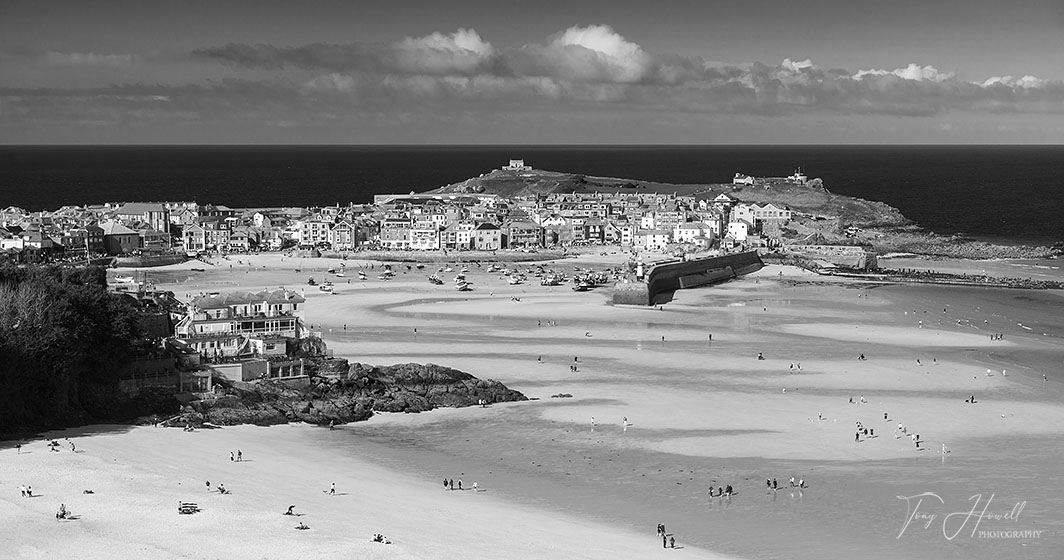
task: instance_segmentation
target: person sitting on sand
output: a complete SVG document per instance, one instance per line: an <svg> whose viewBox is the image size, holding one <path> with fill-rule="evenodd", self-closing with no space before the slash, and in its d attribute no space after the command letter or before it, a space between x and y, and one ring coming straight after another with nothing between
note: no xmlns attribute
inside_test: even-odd
<svg viewBox="0 0 1064 560"><path fill-rule="evenodd" d="M61 504L56 516L57 519L65 519L69 516L69 512L66 507L65 504Z"/></svg>
<svg viewBox="0 0 1064 560"><path fill-rule="evenodd" d="M757 357L758 360L765 360L765 359L762 352L758 352Z"/></svg>
<svg viewBox="0 0 1064 560"><path fill-rule="evenodd" d="M300 530L307 530L310 528L302 522L300 522L296 527L295 525L295 529Z"/></svg>
<svg viewBox="0 0 1064 560"><path fill-rule="evenodd" d="M219 484L217 488L218 488L218 492L221 494L229 494L228 490L225 489L224 484Z"/></svg>

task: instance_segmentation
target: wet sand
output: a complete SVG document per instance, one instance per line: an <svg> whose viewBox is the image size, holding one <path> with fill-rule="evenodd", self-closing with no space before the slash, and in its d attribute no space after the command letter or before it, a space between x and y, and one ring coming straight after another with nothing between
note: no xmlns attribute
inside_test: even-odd
<svg viewBox="0 0 1064 560"><path fill-rule="evenodd" d="M795 269L774 267L720 286L680 292L662 309L607 305L604 292L573 293L567 286L510 285L471 266L475 291L458 293L448 284L433 287L422 272L399 266L396 280L356 279L357 261L347 261L348 278L335 278L335 296L304 285L311 273L320 281L337 262L297 262L264 256L199 273L180 269L150 273L157 284L178 294L287 286L307 289L306 317L337 355L366 363L435 362L499 380L538 401L410 415L384 415L336 430L299 429L300 452L329 448L331 460L371 461L404 485L450 477L479 480L502 505L495 514L505 519L511 509L571 516L594 524L594 529L558 529L567 538L581 539L585 555L606 553L615 531L657 551L652 527L664 522L689 553L710 551L750 558L941 558L1058 557L1064 548L1064 499L1044 490L1064 482L1058 466L1064 455L1061 365L1064 361L1064 298L1061 293L930 286L872 286L850 281L830 282ZM970 495L995 495L989 511L1010 511L1017 502L1027 502L1017 520L983 519L979 530L1044 530L1039 538L944 537L943 514L970 508ZM906 504L897 497L933 491L947 500L936 523L905 528ZM558 268L619 263L619 257L594 255L558 263ZM908 437L892 437L899 421L922 437L924 450L917 450ZM706 488L731 484L738 493L730 498L707 497ZM875 430L875 436L853 440L857 421ZM804 478L809 489L790 489L789 477ZM765 478L777 478L781 489L767 492Z"/></svg>

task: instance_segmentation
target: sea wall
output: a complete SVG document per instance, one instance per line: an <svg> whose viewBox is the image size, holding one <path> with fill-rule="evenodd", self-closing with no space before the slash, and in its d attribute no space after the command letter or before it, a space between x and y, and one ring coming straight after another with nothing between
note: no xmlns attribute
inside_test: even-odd
<svg viewBox="0 0 1064 560"><path fill-rule="evenodd" d="M795 254L805 258L825 261L838 266L843 266L854 269L865 270L872 270L878 268L876 256L874 252L859 246L833 245L790 245L785 248L788 253Z"/></svg>
<svg viewBox="0 0 1064 560"><path fill-rule="evenodd" d="M187 260L186 255L176 254L166 254L162 255L144 255L132 257L118 257L113 260L116 267L132 267L134 268L164 266L183 262Z"/></svg>
<svg viewBox="0 0 1064 560"><path fill-rule="evenodd" d="M757 271L764 266L756 251L687 261L657 264L646 273L646 283L619 283L614 286L613 303L653 305L658 295L680 289L697 287L725 280Z"/></svg>

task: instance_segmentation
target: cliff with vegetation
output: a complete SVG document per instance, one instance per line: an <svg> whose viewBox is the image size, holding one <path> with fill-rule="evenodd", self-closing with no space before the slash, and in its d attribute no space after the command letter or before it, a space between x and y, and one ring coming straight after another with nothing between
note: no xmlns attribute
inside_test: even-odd
<svg viewBox="0 0 1064 560"><path fill-rule="evenodd" d="M128 296L109 293L103 268L17 267L8 265L0 268L0 434L35 428L61 427L96 421L111 421L130 418L153 408L127 398L118 390L118 374L142 341L137 304Z"/></svg>

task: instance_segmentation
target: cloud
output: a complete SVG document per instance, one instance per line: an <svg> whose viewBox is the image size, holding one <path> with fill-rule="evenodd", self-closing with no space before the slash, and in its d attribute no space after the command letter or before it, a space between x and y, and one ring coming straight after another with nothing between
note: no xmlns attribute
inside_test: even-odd
<svg viewBox="0 0 1064 560"><path fill-rule="evenodd" d="M1048 85L1046 81L1030 75L1026 75L1021 78L1017 79L1010 75L1000 77L990 77L981 84L983 87L1002 86L1012 88L1031 89L1042 88Z"/></svg>
<svg viewBox="0 0 1064 560"><path fill-rule="evenodd" d="M49 64L58 65L99 66L124 67L132 66L137 63L139 59L135 55L127 53L120 54L106 53L80 53L74 52L68 53L53 51L49 51L44 54L46 60Z"/></svg>
<svg viewBox="0 0 1064 560"><path fill-rule="evenodd" d="M860 80L867 76L881 77L882 76L895 76L902 79L916 81L944 82L954 79L955 73L943 73L932 66L921 66L911 62L907 67L896 69L892 71L882 70L861 70L854 74L854 79Z"/></svg>
<svg viewBox="0 0 1064 560"><path fill-rule="evenodd" d="M975 82L960 80L955 73L916 63L894 69L824 69L805 57L791 56L778 63L726 64L682 54L651 52L606 25L572 26L536 42L510 46L494 45L471 28L403 38L387 43L311 44L292 46L235 43L196 50L191 57L204 76L232 76L223 80L202 78L183 85L129 83L93 88L0 88L0 124L41 123L112 122L153 126L242 122L284 127L317 122L339 122L351 115L378 115L365 118L392 122L397 114L408 124L425 118L462 120L471 116L530 114L560 116L580 114L651 120L654 115L757 115L761 116L826 115L843 118L853 115L939 116L952 112L1053 114L1064 115L1064 83L1025 76L1018 78L1005 74ZM71 65L124 68L154 69L159 60L132 54L50 53L45 61L67 75Z"/></svg>
<svg viewBox="0 0 1064 560"><path fill-rule="evenodd" d="M572 26L536 43L498 48L470 29L405 38L392 43L314 44L293 47L235 44L195 51L197 57L243 67L276 70L279 76L301 73L304 93L348 93L367 103L377 98L399 100L459 101L488 100L514 104L547 101L585 107L621 105L648 110L674 110L775 115L806 112L916 116L938 115L951 110L1038 112L1064 112L1061 84L1027 76L1017 79L1005 75L976 83L959 80L954 73L914 63L896 69L824 70L808 59L786 58L776 66L758 63L744 65L710 64L700 57L648 52L607 25Z"/></svg>

